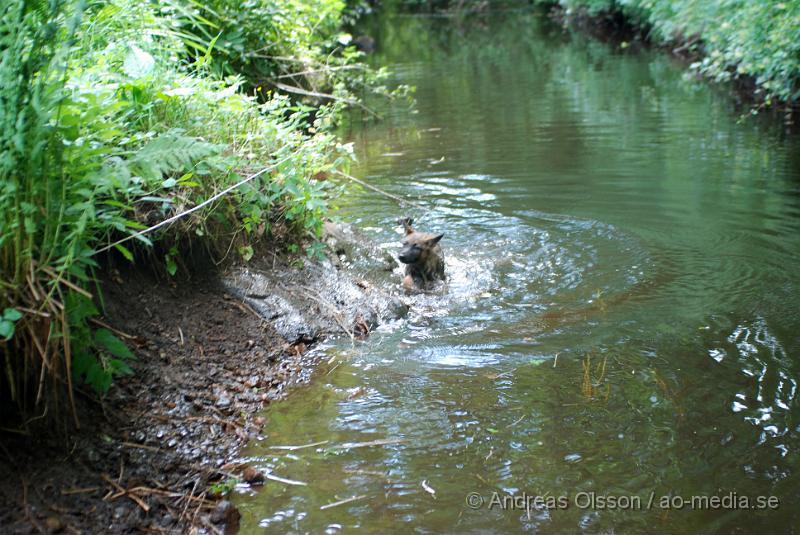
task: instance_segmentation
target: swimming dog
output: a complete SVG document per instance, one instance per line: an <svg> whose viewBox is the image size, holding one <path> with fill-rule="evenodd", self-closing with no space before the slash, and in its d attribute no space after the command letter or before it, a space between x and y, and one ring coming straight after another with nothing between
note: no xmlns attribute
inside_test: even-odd
<svg viewBox="0 0 800 535"><path fill-rule="evenodd" d="M415 231L412 227L413 220L409 218L404 218L398 221L404 227L405 235L402 241L403 247L398 256L399 261L406 265L403 287L408 291L415 289L428 291L437 280L445 280L445 269L444 256L439 243L444 234L435 235Z"/></svg>

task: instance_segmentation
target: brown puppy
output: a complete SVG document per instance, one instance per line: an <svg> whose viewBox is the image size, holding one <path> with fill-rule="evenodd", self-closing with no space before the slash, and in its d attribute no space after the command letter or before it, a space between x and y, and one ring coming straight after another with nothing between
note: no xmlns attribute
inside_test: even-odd
<svg viewBox="0 0 800 535"><path fill-rule="evenodd" d="M430 288L436 280L445 280L444 257L442 250L438 243L444 234L434 235L415 231L412 227L413 220L409 218L404 218L399 221L405 229L405 236L402 242L403 248L397 258L406 265L405 276L403 280L403 285L406 290L411 290L415 289L426 290Z"/></svg>

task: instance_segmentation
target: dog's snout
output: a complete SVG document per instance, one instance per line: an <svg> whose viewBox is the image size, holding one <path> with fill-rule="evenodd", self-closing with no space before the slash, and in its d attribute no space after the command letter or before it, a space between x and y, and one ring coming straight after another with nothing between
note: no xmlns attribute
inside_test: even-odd
<svg viewBox="0 0 800 535"><path fill-rule="evenodd" d="M415 248L410 246L406 246L399 252L398 258L401 262L407 264L411 264L415 262L418 258L420 254Z"/></svg>

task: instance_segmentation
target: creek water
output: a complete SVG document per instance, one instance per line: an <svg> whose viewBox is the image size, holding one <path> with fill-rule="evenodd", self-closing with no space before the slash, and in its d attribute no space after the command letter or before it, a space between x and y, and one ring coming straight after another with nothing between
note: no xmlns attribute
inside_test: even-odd
<svg viewBox="0 0 800 535"><path fill-rule="evenodd" d="M235 494L244 533L397 532L441 533L704 532L787 532L798 527L800 426L797 389L800 276L800 144L769 119L741 118L726 91L688 78L685 68L658 51L638 51L563 31L536 13L508 12L486 18L458 19L386 15L370 22L379 47L371 61L391 69L391 82L416 86L416 105L375 103L384 119L348 128L359 160L351 172L388 192L414 200L426 208L405 208L371 191L354 189L340 200L339 218L356 224L389 250L398 250L397 217L411 215L421 231L442 232L449 279L441 292L412 296L409 317L380 327L364 342L337 341L311 383L268 409L265 436L243 452L244 458L276 476L308 484L303 486L270 481L259 491L242 487ZM693 496L718 496L722 503L690 501ZM385 286L399 285L398 273L384 276ZM321 444L288 452L275 446Z"/></svg>

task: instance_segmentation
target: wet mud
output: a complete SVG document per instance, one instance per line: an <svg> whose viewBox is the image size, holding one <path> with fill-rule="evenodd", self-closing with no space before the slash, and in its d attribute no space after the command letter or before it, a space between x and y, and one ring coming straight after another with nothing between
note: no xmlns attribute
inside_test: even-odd
<svg viewBox="0 0 800 535"><path fill-rule="evenodd" d="M222 496L233 482L264 477L247 466L232 464L240 448L270 424L259 414L267 404L280 400L289 386L307 381L321 356L320 342L332 336L366 337L379 322L404 315L408 309L395 289L386 288L387 272L395 268L392 257L368 243L349 227L326 225L327 260L311 262L296 256L261 251L247 266L235 266L220 274L207 274L178 282L156 278L141 271L110 269L103 284L106 315L101 320L116 330L137 356L131 376L119 378L108 394L100 399L88 391L78 390L80 429L67 436L59 432L34 438L3 432L0 453L0 523L3 533L139 533L234 532L239 514ZM357 260L359 272L351 268Z"/></svg>

